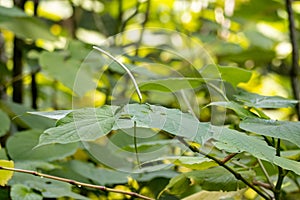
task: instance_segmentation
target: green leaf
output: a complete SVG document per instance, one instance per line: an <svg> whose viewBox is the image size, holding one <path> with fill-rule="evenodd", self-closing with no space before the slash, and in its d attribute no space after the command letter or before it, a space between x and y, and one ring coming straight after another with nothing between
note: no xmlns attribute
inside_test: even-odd
<svg viewBox="0 0 300 200"><path fill-rule="evenodd" d="M242 82L246 82L245 83L249 81L252 75L252 72L248 70L243 69L243 68L228 66L218 66L218 70L219 69L221 74L222 80L224 80L229 83L230 83L234 86L235 86Z"/></svg>
<svg viewBox="0 0 300 200"><path fill-rule="evenodd" d="M155 140L157 141L142 142L138 141L136 146L137 146L138 153L139 152L149 152L153 151L157 149L159 149L167 145L169 145L171 147L178 145L179 141L173 140ZM123 147L123 149L127 151L131 151L134 152L135 150L134 144L132 144L133 139L132 141L131 139L131 144L127 146Z"/></svg>
<svg viewBox="0 0 300 200"><path fill-rule="evenodd" d="M300 150L288 150L286 151L281 151L281 156L292 160L299 161L300 159Z"/></svg>
<svg viewBox="0 0 300 200"><path fill-rule="evenodd" d="M287 170L290 170L294 172L299 175L300 175L300 162L288 159L287 158L281 157L276 156L273 161L274 164L283 168Z"/></svg>
<svg viewBox="0 0 300 200"><path fill-rule="evenodd" d="M177 194L175 195L181 194L187 190L190 186L192 182L191 181L185 174L181 174L171 179L169 183L165 188L164 191L168 191L172 194Z"/></svg>
<svg viewBox="0 0 300 200"><path fill-rule="evenodd" d="M229 148L230 151L233 147L237 149L241 152L247 152L251 154L255 157L269 162L281 167L285 169L291 170L296 173L300 175L300 163L293 160L291 160L281 157L276 156L276 152L275 148L267 145L265 141L261 140L254 136L249 136L243 133L223 127L213 127L214 131L219 133L213 137L218 141L226 144Z"/></svg>
<svg viewBox="0 0 300 200"><path fill-rule="evenodd" d="M269 146L268 146L266 142L253 136L249 136L244 133L238 131L223 127L213 127L213 130L218 133L214 138L219 142L226 144L229 147L238 149L241 152L245 151L250 153L254 156L260 159L273 162L272 161L275 155L276 151L273 147Z"/></svg>
<svg viewBox="0 0 300 200"><path fill-rule="evenodd" d="M6 113L1 110L0 111L0 119L1 123L0 130L0 137L5 135L9 129L10 127L10 120Z"/></svg>
<svg viewBox="0 0 300 200"><path fill-rule="evenodd" d="M132 116L131 119L123 119L119 118L114 125L113 129L117 129L132 128L135 120L137 127L148 128L157 128L165 131L174 135L184 137L201 144L206 141L213 136L209 130L210 127L209 123L198 122L199 120L188 113L184 113L177 109L169 109L162 106L159 106L147 104L128 104L120 111L119 115L124 115L124 114Z"/></svg>
<svg viewBox="0 0 300 200"><path fill-rule="evenodd" d="M108 169L100 168L95 167L92 163L86 163L79 161L74 160L70 162L70 168L80 175L89 179L93 181L97 184L103 185L114 184L120 184L127 183L128 181L128 173L123 173L121 172Z"/></svg>
<svg viewBox="0 0 300 200"><path fill-rule="evenodd" d="M215 200L220 200L222 199L227 200L231 200L241 198L244 192L244 190L240 190L236 191L227 192L219 191L201 191L184 198L181 200L197 200L201 199L206 200L204 199Z"/></svg>
<svg viewBox="0 0 300 200"><path fill-rule="evenodd" d="M244 130L260 134L266 136L283 139L293 143L300 147L300 136L299 132L300 128L300 122L284 121L270 120L255 118L251 119L246 119L240 123L240 128L244 129Z"/></svg>
<svg viewBox="0 0 300 200"><path fill-rule="evenodd" d="M46 130L40 137L38 147L46 144L59 143L64 144L71 143L79 141L89 141L94 140L109 133L112 129L115 119L114 113L118 107L115 106L104 106L98 109L90 108L81 109L73 111L63 118L57 122L59 126L52 128Z"/></svg>
<svg viewBox="0 0 300 200"><path fill-rule="evenodd" d="M15 103L7 101L0 101L0 108L8 114L10 118L12 118L14 123L15 123L21 127L26 128L41 129L45 129L53 126L54 125L54 121L37 116L35 116L27 114L28 111L32 111L34 109L28 108L20 104Z"/></svg>
<svg viewBox="0 0 300 200"><path fill-rule="evenodd" d="M229 172L225 169L221 167L216 167L205 170L198 170L185 173L179 175L171 179L169 183L164 190L168 190L172 194L178 194L182 193L186 190L192 185L196 184L200 185L202 189L216 191L216 190L229 191L233 191L245 187L246 185L240 181L235 178L234 175ZM243 177L249 180L252 180L254 176L254 171L238 171ZM181 183L184 185L180 188Z"/></svg>
<svg viewBox="0 0 300 200"><path fill-rule="evenodd" d="M154 178L161 177L171 178L178 174L176 172L169 170L165 170L143 173L135 173L129 174L128 172L116 171L110 169L97 167L90 163L85 163L81 161L73 160L74 161L70 161L70 169L77 173L78 174L91 180L97 184L106 185L119 184L123 184L128 182L128 177L131 177L138 181L142 181L144 182L149 181Z"/></svg>
<svg viewBox="0 0 300 200"><path fill-rule="evenodd" d="M77 143L65 144L66 145L58 144L53 144L36 148L34 148L38 143L40 135L43 133L39 130L29 130L25 131L19 132L8 138L6 146L8 153L13 160L17 161L32 160L30 161L36 160L51 161L55 160L62 159L70 155L74 154L77 148Z"/></svg>
<svg viewBox="0 0 300 200"><path fill-rule="evenodd" d="M101 70L104 65L99 65L101 58L96 52L90 52L91 50L83 44L77 41L71 41L69 45L67 50L58 52L53 52L43 51L39 58L39 62L42 68L44 73L55 79L59 81L65 86L72 90L78 95L82 97L86 92L96 88L97 84L94 78L98 78L102 72ZM69 74L66 77L66 72Z"/></svg>
<svg viewBox="0 0 300 200"><path fill-rule="evenodd" d="M241 105L235 102L231 101L227 102L213 102L208 105L214 105L224 107L232 110L242 119L251 118L256 117L253 113L248 110Z"/></svg>
<svg viewBox="0 0 300 200"><path fill-rule="evenodd" d="M299 102L296 100L292 100L277 96L264 96L257 94L244 91L240 91L239 94L235 95L236 100L241 102L245 105L249 107L264 108L278 108L293 107Z"/></svg>
<svg viewBox="0 0 300 200"><path fill-rule="evenodd" d="M71 89L73 89L75 80L79 66L80 66L80 61L72 58L71 56L71 59L67 59L65 55L61 52L49 52L45 51L41 53L39 60L39 62L43 70L51 77L56 79L62 83L67 87ZM66 76L66 72L68 72L68 76Z"/></svg>
<svg viewBox="0 0 300 200"><path fill-rule="evenodd" d="M201 69L200 73L204 79L208 79L208 80L212 79L214 80L225 81L235 86L240 83L243 82L247 82L250 80L252 73L252 72L241 68L229 66L221 66L210 64Z"/></svg>
<svg viewBox="0 0 300 200"><path fill-rule="evenodd" d="M165 131L177 136L181 136L202 144L208 139L212 137L212 135L209 131L210 124L200 122L190 114L184 113L177 109L168 109L164 107L145 104L129 104L119 109L117 106L108 106L108 105L95 109L91 108L81 109L73 111L57 122L57 127L48 129L40 136L39 146L54 143L60 143L65 144L80 141L91 141L107 134L112 130L134 128L134 121L136 121L136 126L142 128L157 128Z"/></svg>
<svg viewBox="0 0 300 200"><path fill-rule="evenodd" d="M7 7L0 6L0 11L1 15L9 17L24 17L28 16L27 14L20 9L16 7L9 8Z"/></svg>
<svg viewBox="0 0 300 200"><path fill-rule="evenodd" d="M26 15L23 11L15 7L11 8L4 7L0 6L0 28L7 29L13 32L19 37L26 39L32 39L34 40L39 39L52 40L56 40L56 36L52 35L47 25L37 18Z"/></svg>
<svg viewBox="0 0 300 200"><path fill-rule="evenodd" d="M12 186L10 194L12 199L13 200L41 200L44 198L41 195L35 192L30 188L24 185L20 184L16 184Z"/></svg>
<svg viewBox="0 0 300 200"><path fill-rule="evenodd" d="M200 170L204 170L218 165L213 161L207 158L201 157L196 157L182 156L180 157L174 161L174 164L179 166L183 166L191 169Z"/></svg>
<svg viewBox="0 0 300 200"><path fill-rule="evenodd" d="M164 79L152 80L148 81L139 83L139 87L141 91L151 91L170 92L175 92L182 89L193 89L198 87L205 82L202 78L166 78L168 79Z"/></svg>

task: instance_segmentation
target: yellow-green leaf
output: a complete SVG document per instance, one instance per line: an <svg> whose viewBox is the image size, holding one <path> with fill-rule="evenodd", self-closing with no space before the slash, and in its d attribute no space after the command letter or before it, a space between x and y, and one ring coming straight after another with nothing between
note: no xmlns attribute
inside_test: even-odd
<svg viewBox="0 0 300 200"><path fill-rule="evenodd" d="M13 175L13 171L4 170L0 170L0 186L5 186L10 179L11 179ZM0 161L0 166L3 167L8 167L13 168L14 166L14 165L13 161L1 160Z"/></svg>

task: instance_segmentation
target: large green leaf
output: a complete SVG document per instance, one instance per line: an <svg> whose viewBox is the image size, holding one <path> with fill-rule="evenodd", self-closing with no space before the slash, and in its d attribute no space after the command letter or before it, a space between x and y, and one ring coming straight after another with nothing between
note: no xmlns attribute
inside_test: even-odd
<svg viewBox="0 0 300 200"><path fill-rule="evenodd" d="M10 120L6 113L1 110L0 111L0 119L1 123L0 130L0 137L6 134L10 127Z"/></svg>
<svg viewBox="0 0 300 200"><path fill-rule="evenodd" d="M276 151L274 147L268 146L265 141L261 140L254 136L249 136L243 133L223 127L213 127L214 132L219 133L215 135L215 139L222 143L227 144L222 147L229 147L229 151L232 151L234 149L238 150L238 152L247 152L251 154L255 157L269 162L288 170L291 170L296 173L300 175L300 163L293 160L288 159L281 157L276 156Z"/></svg>
<svg viewBox="0 0 300 200"><path fill-rule="evenodd" d="M123 107L111 106L107 105L99 108L91 108L81 109L73 111L65 117L59 120L56 127L48 129L41 135L39 145L43 145L53 143L70 143L78 141L91 141L107 134L112 130L134 128L134 120L137 127L146 128L158 128L177 136L181 136L200 143L204 143L208 139L212 137L212 135L209 131L210 124L200 122L190 114L184 113L177 109L168 109L164 107L145 104L129 104Z"/></svg>
<svg viewBox="0 0 300 200"><path fill-rule="evenodd" d="M15 161L28 160L36 160L51 161L64 158L67 156L74 154L77 148L77 144L74 143L62 145L63 144L52 144L45 146L34 148L38 143L39 138L43 131L37 130L29 130L27 131L18 132L12 136L8 138L6 146L8 152L10 157Z"/></svg>
<svg viewBox="0 0 300 200"><path fill-rule="evenodd" d="M299 147L300 147L300 136L299 132L300 128L300 122L284 121L270 120L255 118L251 119L246 119L240 123L240 128L244 129L244 130L256 133L263 135L286 140L291 142L295 144Z"/></svg>
<svg viewBox="0 0 300 200"><path fill-rule="evenodd" d="M299 102L296 100L287 99L282 97L276 96L264 96L257 94L244 91L240 91L239 94L235 95L235 98L239 101L243 103L245 103L243 104L250 107L263 108L276 108L293 107Z"/></svg>
<svg viewBox="0 0 300 200"><path fill-rule="evenodd" d="M134 125L134 121L136 121L136 126L146 128L157 128L165 131L174 135L184 137L202 144L208 139L212 137L212 135L209 131L210 126L209 123L205 123L199 122L199 120L188 113L184 113L177 109L169 109L162 106L159 106L147 104L128 104L122 108L119 114L119 118L114 126L114 129L132 128ZM121 116L129 116L129 118L125 118Z"/></svg>
<svg viewBox="0 0 300 200"><path fill-rule="evenodd" d="M218 142L226 144L226 146L221 146L224 147L228 146L230 150L235 149L241 152L245 151L250 153L254 156L260 159L268 161L272 161L275 155L276 151L273 147L269 146L268 146L266 142L256 137L247 135L244 133L224 127L213 127L215 133L219 133L214 137Z"/></svg>
<svg viewBox="0 0 300 200"><path fill-rule="evenodd" d="M216 167L205 170L201 170L193 171L181 174L171 179L169 183L164 190L168 190L171 194L178 194L182 193L192 185L196 184L200 185L202 189L216 191L216 190L229 191L233 191L245 187L245 184L235 178L234 175L229 172L225 169L221 167ZM238 171L242 176L249 180L250 180L254 177L254 173L251 171Z"/></svg>
<svg viewBox="0 0 300 200"><path fill-rule="evenodd" d="M4 7L0 6L0 28L8 29L9 30L13 32L19 37L26 39L31 39L35 40L38 39L55 40L56 38L55 36L51 34L47 25L37 18L26 15L23 11L15 7L11 8Z"/></svg>
<svg viewBox="0 0 300 200"><path fill-rule="evenodd" d="M39 142L39 146L47 144L58 143L64 144L71 143L79 141L89 141L94 140L109 133L112 129L115 119L114 113L118 107L115 106L104 106L98 109L88 108L82 109L74 111L69 114L64 118L58 121L59 126L52 128L46 130L41 136Z"/></svg>

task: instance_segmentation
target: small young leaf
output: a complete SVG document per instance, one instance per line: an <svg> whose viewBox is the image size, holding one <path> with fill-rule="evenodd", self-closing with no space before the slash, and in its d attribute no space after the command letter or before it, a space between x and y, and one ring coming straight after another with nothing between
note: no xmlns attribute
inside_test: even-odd
<svg viewBox="0 0 300 200"><path fill-rule="evenodd" d="M13 174L13 172L8 170L0 170L0 186L5 186L10 179L12 178ZM0 166L5 167L13 168L14 167L14 163L13 161L1 160L0 161Z"/></svg>
<svg viewBox="0 0 300 200"><path fill-rule="evenodd" d="M183 166L191 169L200 170L204 170L213 167L217 166L217 164L213 161L207 158L198 157L194 157L182 156L181 157L174 161L174 164L179 166Z"/></svg>

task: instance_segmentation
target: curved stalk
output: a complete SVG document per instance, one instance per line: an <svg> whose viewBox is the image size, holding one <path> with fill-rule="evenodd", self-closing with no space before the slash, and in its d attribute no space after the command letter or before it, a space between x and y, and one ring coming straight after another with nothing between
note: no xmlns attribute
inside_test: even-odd
<svg viewBox="0 0 300 200"><path fill-rule="evenodd" d="M99 47L95 46L93 46L94 49L99 51L100 52L104 54L115 61L117 63L127 72L133 83L139 98L140 103L142 100L142 95L140 91L137 83L133 75L129 69L122 63L119 61L113 56L109 53Z"/></svg>

